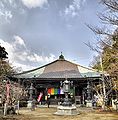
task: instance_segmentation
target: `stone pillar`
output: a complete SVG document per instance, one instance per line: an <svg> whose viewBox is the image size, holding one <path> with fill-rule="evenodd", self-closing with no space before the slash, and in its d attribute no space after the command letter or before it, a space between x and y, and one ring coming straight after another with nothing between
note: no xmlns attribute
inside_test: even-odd
<svg viewBox="0 0 118 120"><path fill-rule="evenodd" d="M92 103L91 94L91 87L89 82L88 80L87 87L87 94L86 107L92 107Z"/></svg>

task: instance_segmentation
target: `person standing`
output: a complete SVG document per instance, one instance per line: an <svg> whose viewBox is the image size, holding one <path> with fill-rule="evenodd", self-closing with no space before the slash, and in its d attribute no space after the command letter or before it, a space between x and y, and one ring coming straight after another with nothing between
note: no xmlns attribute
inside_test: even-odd
<svg viewBox="0 0 118 120"><path fill-rule="evenodd" d="M47 101L48 108L49 108L50 102L50 98L48 98Z"/></svg>
<svg viewBox="0 0 118 120"><path fill-rule="evenodd" d="M48 94L47 99L47 103L49 109L50 103L50 94Z"/></svg>

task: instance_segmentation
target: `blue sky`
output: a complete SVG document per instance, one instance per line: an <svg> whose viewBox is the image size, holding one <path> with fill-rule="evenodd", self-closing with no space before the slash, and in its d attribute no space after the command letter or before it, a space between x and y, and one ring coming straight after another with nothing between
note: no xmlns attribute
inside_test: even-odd
<svg viewBox="0 0 118 120"><path fill-rule="evenodd" d="M103 10L102 6L97 2L100 0L1 0L0 3L0 41L1 45L5 47L9 55L9 62L16 68L22 67L23 70L26 70L41 66L54 60L57 59L62 51L66 59L84 66L88 66L92 60L92 56L96 54L88 48L84 43L90 42L97 43L96 37L91 30L87 28L86 23L92 25L99 26L100 22L97 16L97 13Z"/></svg>

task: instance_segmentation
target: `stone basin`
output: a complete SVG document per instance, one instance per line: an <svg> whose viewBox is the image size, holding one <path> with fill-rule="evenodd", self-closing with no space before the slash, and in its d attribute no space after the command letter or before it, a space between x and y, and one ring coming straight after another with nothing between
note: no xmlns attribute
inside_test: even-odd
<svg viewBox="0 0 118 120"><path fill-rule="evenodd" d="M78 115L79 113L77 110L76 106L58 106L57 108L57 112L53 113L56 115Z"/></svg>

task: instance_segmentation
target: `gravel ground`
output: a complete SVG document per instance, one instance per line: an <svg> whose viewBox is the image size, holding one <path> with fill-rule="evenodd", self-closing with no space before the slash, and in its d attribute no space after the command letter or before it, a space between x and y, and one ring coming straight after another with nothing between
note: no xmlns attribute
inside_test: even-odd
<svg viewBox="0 0 118 120"><path fill-rule="evenodd" d="M118 120L118 112L102 112L98 110L93 110L89 108L78 108L78 110L80 113L79 115L73 116L58 116L53 114L56 112L56 108L54 107L49 108L45 107L39 107L41 108L36 108L36 110L34 111L32 111L28 109L24 108L19 111L20 114L19 115L15 115L3 117L1 115L0 120Z"/></svg>

